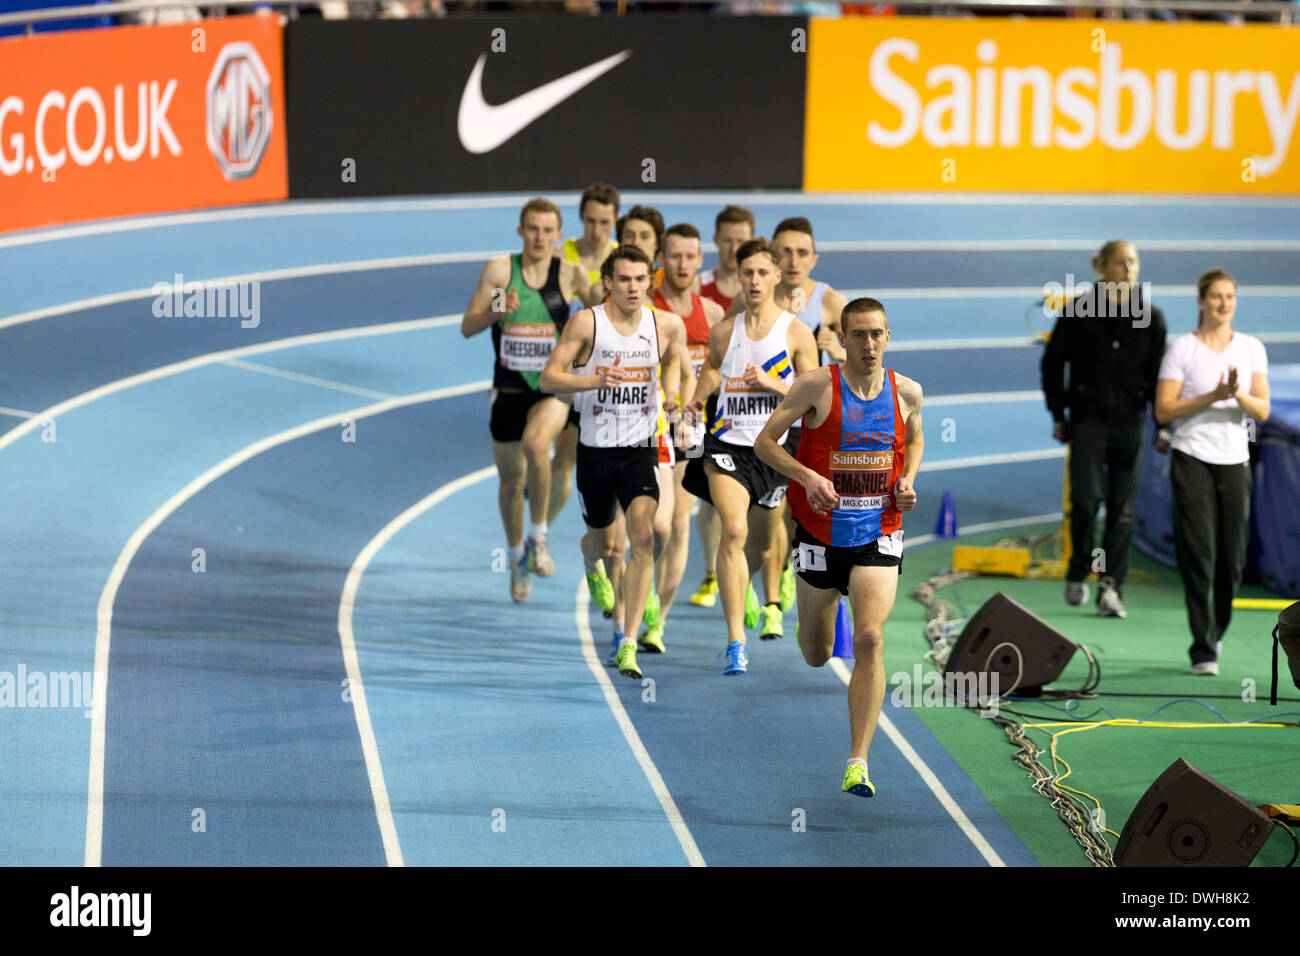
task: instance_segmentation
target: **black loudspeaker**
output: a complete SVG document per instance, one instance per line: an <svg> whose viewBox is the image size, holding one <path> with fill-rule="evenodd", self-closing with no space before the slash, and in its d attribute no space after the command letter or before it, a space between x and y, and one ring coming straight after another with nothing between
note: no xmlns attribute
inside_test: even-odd
<svg viewBox="0 0 1300 956"><path fill-rule="evenodd" d="M945 674L998 674L997 694L1006 694L1035 689L1058 678L1079 646L1005 594L999 592L987 601L969 620L953 648L945 667Z"/></svg>
<svg viewBox="0 0 1300 956"><path fill-rule="evenodd" d="M1274 642L1272 664L1272 678L1270 698L1270 705L1275 706L1277 702L1278 670L1278 652L1280 647L1286 654L1293 683L1300 690L1300 600L1285 609L1279 614L1278 623L1273 632Z"/></svg>
<svg viewBox="0 0 1300 956"><path fill-rule="evenodd" d="M1113 855L1115 866L1144 867L1214 866L1225 867L1243 867L1249 865L1273 831L1274 821L1260 810L1180 758L1158 777L1138 803L1126 822Z"/></svg>

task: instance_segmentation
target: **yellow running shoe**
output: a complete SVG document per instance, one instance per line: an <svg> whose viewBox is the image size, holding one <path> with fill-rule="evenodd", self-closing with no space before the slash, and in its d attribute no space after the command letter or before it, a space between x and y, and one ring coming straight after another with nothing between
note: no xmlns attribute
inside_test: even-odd
<svg viewBox="0 0 1300 956"><path fill-rule="evenodd" d="M756 627L759 622L761 606L755 591L751 583L746 594L744 612L744 625L746 629L751 629Z"/></svg>
<svg viewBox="0 0 1300 956"><path fill-rule="evenodd" d="M586 571L586 578L592 599L603 612L611 612L615 603L615 596L613 591L612 584L602 568L599 572Z"/></svg>
<svg viewBox="0 0 1300 956"><path fill-rule="evenodd" d="M645 652L663 654L667 652L663 640L664 626L662 621L657 621L652 625L648 626L646 630L640 637L638 642L641 649Z"/></svg>
<svg viewBox="0 0 1300 956"><path fill-rule="evenodd" d="M650 589L643 612L643 623L648 626L652 626L658 622L661 608L660 600L652 580Z"/></svg>
<svg viewBox="0 0 1300 956"><path fill-rule="evenodd" d="M690 603L695 606L712 607L716 604L718 597L718 587L716 577L711 575L706 575L698 589L690 598Z"/></svg>
<svg viewBox="0 0 1300 956"><path fill-rule="evenodd" d="M634 678L642 678L642 672L637 664L636 653L636 642L628 642L621 645L618 652L615 665L622 675Z"/></svg>
<svg viewBox="0 0 1300 956"><path fill-rule="evenodd" d="M869 780L866 762L854 761L847 763L841 791L866 798L874 797L875 787Z"/></svg>
<svg viewBox="0 0 1300 956"><path fill-rule="evenodd" d="M791 564L787 564L783 572L780 588L780 607L783 612L789 610L794 605L796 598L796 592L795 575Z"/></svg>

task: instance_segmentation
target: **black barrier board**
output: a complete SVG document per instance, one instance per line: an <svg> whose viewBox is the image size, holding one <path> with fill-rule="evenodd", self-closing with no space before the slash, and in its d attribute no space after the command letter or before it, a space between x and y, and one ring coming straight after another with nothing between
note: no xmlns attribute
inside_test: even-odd
<svg viewBox="0 0 1300 956"><path fill-rule="evenodd" d="M605 180L622 188L800 188L802 181L807 20L801 17L655 16L582 18L559 16L403 21L292 21L285 36L290 196L294 198L577 189Z"/></svg>

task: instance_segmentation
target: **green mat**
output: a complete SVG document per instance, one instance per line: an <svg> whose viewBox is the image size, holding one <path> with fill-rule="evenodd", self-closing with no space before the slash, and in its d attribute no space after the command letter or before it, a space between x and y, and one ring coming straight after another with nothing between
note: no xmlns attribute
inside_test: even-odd
<svg viewBox="0 0 1300 956"><path fill-rule="evenodd" d="M936 594L955 608L961 600L970 615L988 598L1000 590L1078 643L1090 647L1101 666L1100 698L1073 703L1069 714L1042 703L1008 704L1021 712L1073 720L1114 718L1143 719L1164 707L1150 722L1221 724L1226 721L1251 721L1286 712L1279 720L1300 723L1300 694L1289 681L1284 660L1277 707L1268 704L1275 611L1236 610L1222 646L1219 677L1188 675L1190 639L1180 576L1134 550L1124 592L1127 619L1098 618L1095 608L1095 582L1087 606L1071 607L1064 602L1062 581L992 577L971 578ZM1058 753L1073 769L1065 784L1098 798L1104 813L1104 825L1118 833L1141 796L1162 771L1180 756L1251 803L1300 803L1300 728L1178 728L1101 726L1059 737ZM955 706L926 706L915 711L1044 865L1092 866L1048 799L1033 791L1028 774L1011 759L1016 750L999 724ZM929 646L924 635L925 609L908 595L917 584L951 565L952 540L907 550L897 603L887 629L884 657L890 683L899 671L912 678L915 664L934 670L922 656ZM1256 866L1284 866L1294 849L1289 837L1277 829L1254 862ZM1085 656L1079 652L1052 688L1068 689L1082 686L1088 670ZM993 545L1010 534L1021 537L1053 530L1050 525L960 538L961 545ZM1279 597L1260 587L1242 586L1239 597ZM1050 730L1029 733L1039 747L1048 747ZM1222 717L1198 703L1158 695L1196 698L1217 710ZM1112 850L1118 838L1107 834ZM1007 714L1022 723L1037 722ZM1039 758L1050 767L1050 755Z"/></svg>

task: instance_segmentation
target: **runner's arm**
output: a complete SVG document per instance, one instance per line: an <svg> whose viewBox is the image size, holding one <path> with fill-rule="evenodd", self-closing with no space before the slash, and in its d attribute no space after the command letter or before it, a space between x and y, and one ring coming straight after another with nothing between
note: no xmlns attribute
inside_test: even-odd
<svg viewBox="0 0 1300 956"><path fill-rule="evenodd" d="M904 379L900 391L908 407L908 412L905 421L906 436L904 448L904 469L895 489L895 503L900 511L912 510L916 503L914 484L921 465L924 451L924 438L921 411L923 403L922 387L915 380Z"/></svg>
<svg viewBox="0 0 1300 956"><path fill-rule="evenodd" d="M709 396L716 392L721 382L720 368L727 343L731 335L731 324L724 321L720 323L711 330L707 355L696 384L695 390L688 405L702 411Z"/></svg>
<svg viewBox="0 0 1300 956"><path fill-rule="evenodd" d="M816 513L821 514L837 505L839 498L831 480L793 458L776 440L803 415L818 411L818 404L829 404L831 380L829 369L816 369L798 377L782 402L772 414L755 442L754 448L758 457L786 477L803 485L810 505Z"/></svg>
<svg viewBox="0 0 1300 956"><path fill-rule="evenodd" d="M829 330L830 335L818 335L818 345L827 352L834 361L844 361L846 357L845 348L840 338L842 312L847 304L845 296L835 290L828 287L823 294L822 306L823 318L823 329Z"/></svg>
<svg viewBox="0 0 1300 956"><path fill-rule="evenodd" d="M509 282L509 256L498 256L491 259L485 264L473 294L462 319L461 330L464 337L469 338L489 328L504 315L517 309L517 293L503 293ZM503 299L498 297L498 293L504 295Z"/></svg>
<svg viewBox="0 0 1300 956"><path fill-rule="evenodd" d="M662 317L662 323L667 333L665 346L661 358L660 375L666 403L676 407L679 400L683 377L682 353L685 349L685 328L682 319L674 313L656 311L656 315ZM689 357L685 368L690 368Z"/></svg>
<svg viewBox="0 0 1300 956"><path fill-rule="evenodd" d="M569 394L601 387L603 381L600 375L579 375L572 372L573 363L578 356L590 350L594 331L594 314L589 310L584 310L572 316L566 324L559 340L553 348L539 380L539 390L553 394Z"/></svg>

